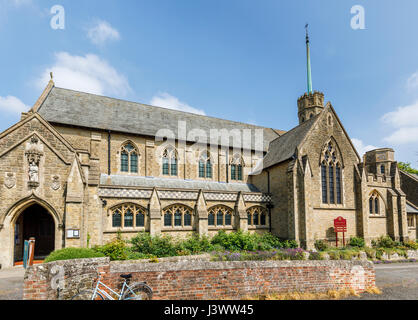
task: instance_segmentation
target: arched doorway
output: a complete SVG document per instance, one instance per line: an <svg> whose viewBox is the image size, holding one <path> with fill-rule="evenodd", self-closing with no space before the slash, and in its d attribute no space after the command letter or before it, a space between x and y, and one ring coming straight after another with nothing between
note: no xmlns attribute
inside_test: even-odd
<svg viewBox="0 0 418 320"><path fill-rule="evenodd" d="M55 246L55 224L53 218L45 208L38 204L33 204L22 212L17 219L15 223L14 234L14 262L22 261L23 259L24 241L32 237L35 238L35 260L42 260L54 250Z"/></svg>

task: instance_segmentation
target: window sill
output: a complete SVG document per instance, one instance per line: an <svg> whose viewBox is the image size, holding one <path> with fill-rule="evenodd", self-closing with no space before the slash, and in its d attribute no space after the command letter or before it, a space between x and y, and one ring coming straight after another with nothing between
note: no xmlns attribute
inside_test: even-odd
<svg viewBox="0 0 418 320"><path fill-rule="evenodd" d="M161 230L161 231L166 232L185 231L192 231L196 230L194 228L189 226L185 227L181 226L178 226L174 227L163 227Z"/></svg>
<svg viewBox="0 0 418 320"><path fill-rule="evenodd" d="M208 229L209 231L224 230L235 230L235 228L231 226L209 226Z"/></svg>
<svg viewBox="0 0 418 320"><path fill-rule="evenodd" d="M146 230L146 228L144 227L134 227L132 228L126 227L124 228L120 228L110 229L103 232L104 234L119 233L117 232L126 233L134 233L145 232Z"/></svg>
<svg viewBox="0 0 418 320"><path fill-rule="evenodd" d="M387 216L385 215L369 215L369 218L387 218Z"/></svg>

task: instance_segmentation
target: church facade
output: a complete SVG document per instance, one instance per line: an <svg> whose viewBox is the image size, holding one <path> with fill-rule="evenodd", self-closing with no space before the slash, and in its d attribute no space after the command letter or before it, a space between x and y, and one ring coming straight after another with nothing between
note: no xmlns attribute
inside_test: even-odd
<svg viewBox="0 0 418 320"><path fill-rule="evenodd" d="M298 99L299 125L288 132L135 103L55 87L52 79L31 110L23 114L19 122L0 134L0 265L7 267L22 259L24 240L36 237L36 257L41 258L55 249L66 247L83 247L103 244L113 239L119 231L127 239L141 232L182 237L195 233L211 236L222 230L229 232L240 230L259 233L270 232L282 238L296 240L305 248L313 248L315 240L336 241L332 223L338 216L347 219L347 238L360 235L369 245L371 240L387 234L398 240L417 239L418 193L418 177L398 170L393 149L381 149L370 151L361 159L330 102L324 104L324 94L314 91ZM214 139L212 132L219 133Z"/></svg>

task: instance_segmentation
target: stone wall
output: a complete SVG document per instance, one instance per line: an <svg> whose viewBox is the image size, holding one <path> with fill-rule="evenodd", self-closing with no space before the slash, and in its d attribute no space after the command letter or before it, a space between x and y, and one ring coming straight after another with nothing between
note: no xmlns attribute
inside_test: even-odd
<svg viewBox="0 0 418 320"><path fill-rule="evenodd" d="M107 258L97 258L54 262L29 268L26 273L24 283L24 300L46 300L67 299L76 293L77 288L89 287L99 271L102 275L102 280L113 288L120 287L122 283L120 274L133 273L132 282L145 281L154 290L154 299L161 299L186 300L240 298L252 295L300 291L323 292L330 290L353 289L360 293L371 287L375 287L375 271L372 263L368 261L247 261L211 262L206 258L194 259L192 264L189 258L177 259L154 263L136 261L114 262L109 263ZM61 289L58 297L55 287L57 283L61 283Z"/></svg>

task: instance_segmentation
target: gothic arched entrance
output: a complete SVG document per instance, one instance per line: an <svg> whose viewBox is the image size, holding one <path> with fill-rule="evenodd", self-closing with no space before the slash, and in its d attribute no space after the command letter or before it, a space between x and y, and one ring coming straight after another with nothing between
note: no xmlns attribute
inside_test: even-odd
<svg viewBox="0 0 418 320"><path fill-rule="evenodd" d="M42 260L55 249L55 223L53 218L47 209L38 204L34 204L22 211L15 223L14 234L14 262L21 261L23 260L24 241L35 237L35 260Z"/></svg>

